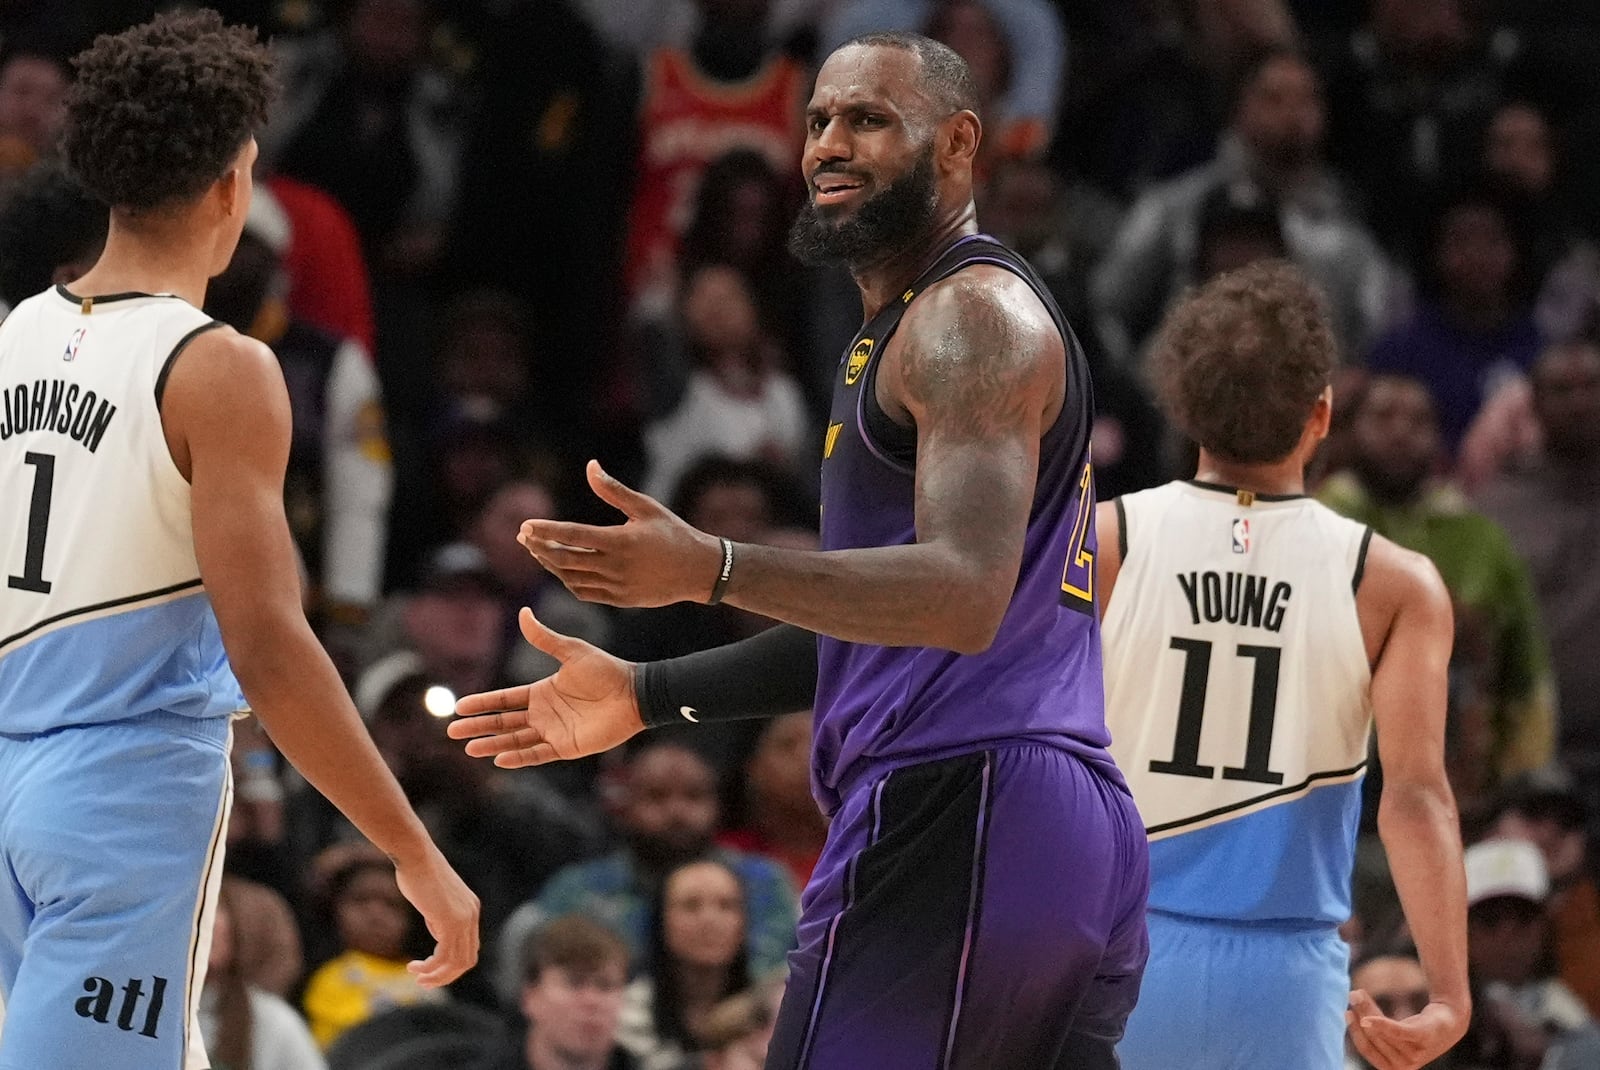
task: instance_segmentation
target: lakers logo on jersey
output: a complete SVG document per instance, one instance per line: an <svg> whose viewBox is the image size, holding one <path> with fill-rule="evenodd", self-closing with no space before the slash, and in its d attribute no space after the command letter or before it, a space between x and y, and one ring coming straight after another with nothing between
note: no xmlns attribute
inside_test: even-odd
<svg viewBox="0 0 1600 1070"><path fill-rule="evenodd" d="M829 423L826 431L824 447L824 460L831 457L843 426L842 422Z"/></svg>
<svg viewBox="0 0 1600 1070"><path fill-rule="evenodd" d="M845 385L850 386L855 385L867 364L873 349L874 341L870 338L863 338L854 347L848 357L845 378Z"/></svg>

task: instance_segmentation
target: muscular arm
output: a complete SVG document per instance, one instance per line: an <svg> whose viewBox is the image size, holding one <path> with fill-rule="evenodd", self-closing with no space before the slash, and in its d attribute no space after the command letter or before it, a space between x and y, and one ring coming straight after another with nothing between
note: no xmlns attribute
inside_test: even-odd
<svg viewBox="0 0 1600 1070"><path fill-rule="evenodd" d="M998 628L1017 581L1028 515L1033 501L1041 435L1060 408L1064 377L1061 341L1043 307L1021 281L999 269L968 269L927 290L907 315L879 373L880 398L890 416L907 420L917 428L914 544L817 553L742 545L724 599L739 607L845 640L885 645L934 646L971 654L987 648Z"/></svg>
<svg viewBox="0 0 1600 1070"><path fill-rule="evenodd" d="M198 337L174 365L163 400L163 419L176 462L191 482L195 550L231 663L250 704L284 755L378 847L397 859L414 858L430 847L428 838L366 732L334 668L308 626L300 604L300 578L281 498L290 437L289 401L276 360L267 348L224 328Z"/></svg>
<svg viewBox="0 0 1600 1070"><path fill-rule="evenodd" d="M1467 982L1465 881L1457 810L1445 772L1444 753L1448 663L1454 636L1450 598L1434 566L1426 559L1375 536L1358 600L1369 641L1383 634L1370 687L1384 776L1378 827L1433 1000L1458 1010L1463 1026L1471 1010ZM1374 616L1389 616L1386 634L1369 627Z"/></svg>

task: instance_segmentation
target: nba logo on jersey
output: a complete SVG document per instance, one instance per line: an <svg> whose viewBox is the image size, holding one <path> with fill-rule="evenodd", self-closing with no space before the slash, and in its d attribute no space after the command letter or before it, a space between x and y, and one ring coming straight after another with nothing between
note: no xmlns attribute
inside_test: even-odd
<svg viewBox="0 0 1600 1070"><path fill-rule="evenodd" d="M67 344L62 358L64 362L74 361L78 353L80 345L87 332L88 327L81 327L74 332Z"/></svg>
<svg viewBox="0 0 1600 1070"><path fill-rule="evenodd" d="M1237 518L1232 521L1231 531L1232 541L1232 549L1235 554L1241 554L1248 553L1251 548L1250 521L1246 518Z"/></svg>

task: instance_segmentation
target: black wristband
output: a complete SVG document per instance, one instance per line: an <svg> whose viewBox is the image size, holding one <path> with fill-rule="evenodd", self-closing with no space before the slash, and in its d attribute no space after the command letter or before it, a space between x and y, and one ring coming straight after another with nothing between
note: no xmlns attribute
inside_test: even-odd
<svg viewBox="0 0 1600 1070"><path fill-rule="evenodd" d="M817 676L817 644L815 634L791 625L778 625L748 639L677 658L638 664L634 689L644 723L648 728L671 723L720 721L768 717L810 709L815 700Z"/></svg>
<svg viewBox="0 0 1600 1070"><path fill-rule="evenodd" d="M706 605L716 605L720 603L724 595L731 576L734 557L733 542L724 536L719 538L723 554L723 559L721 569Z"/></svg>

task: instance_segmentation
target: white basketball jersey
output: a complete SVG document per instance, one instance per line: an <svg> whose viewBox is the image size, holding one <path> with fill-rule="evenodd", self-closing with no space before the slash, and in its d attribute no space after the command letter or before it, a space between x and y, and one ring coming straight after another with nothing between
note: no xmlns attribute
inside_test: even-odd
<svg viewBox="0 0 1600 1070"><path fill-rule="evenodd" d="M1263 496L1192 482L1178 482L1118 499L1124 554L1103 626L1107 715L1113 754L1131 787L1151 839L1151 908L1190 917L1340 924L1348 916L1350 875L1371 722L1370 671L1354 599L1371 531L1304 497Z"/></svg>
<svg viewBox="0 0 1600 1070"><path fill-rule="evenodd" d="M223 652L214 613L201 584L191 531L190 488L171 458L160 421L159 398L173 360L189 340L215 322L176 296L131 294L80 300L59 287L22 302L0 325L0 578L0 732L33 733L68 725L106 722L157 712L199 717L227 714L241 705L238 689Z"/></svg>

